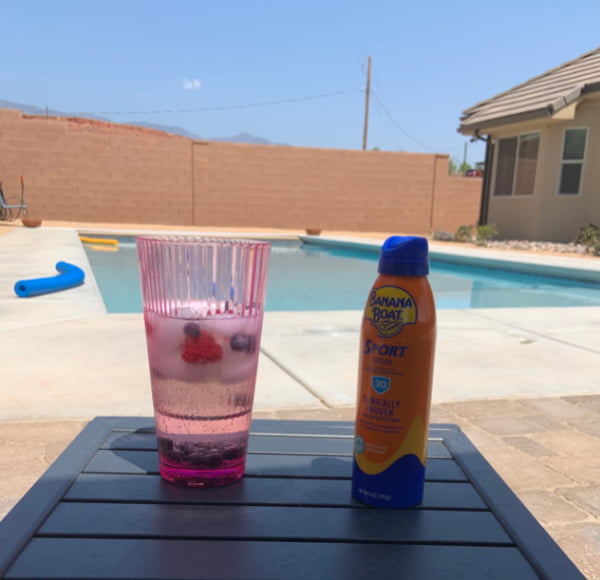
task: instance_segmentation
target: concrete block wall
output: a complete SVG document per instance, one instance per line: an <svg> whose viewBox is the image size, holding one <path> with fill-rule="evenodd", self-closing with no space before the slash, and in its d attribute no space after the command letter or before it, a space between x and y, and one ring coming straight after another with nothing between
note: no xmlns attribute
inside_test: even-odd
<svg viewBox="0 0 600 580"><path fill-rule="evenodd" d="M475 225L479 219L479 213L483 182L483 178L470 178L459 176L449 176L446 167L442 172L437 185L433 206L432 225L432 232L438 230L455 233L461 225Z"/></svg>
<svg viewBox="0 0 600 580"><path fill-rule="evenodd" d="M196 141L143 128L79 119L66 119L24 116L19 111L0 110L0 179L9 198L13 201L19 192L19 175L25 175L27 200L31 214L49 220L214 226L265 227L297 229L319 227L325 230L371 231L427 234L437 229L454 230L478 216L479 198L474 192L480 180L452 179L447 176L448 159L445 155L287 147Z"/></svg>
<svg viewBox="0 0 600 580"><path fill-rule="evenodd" d="M50 220L155 223L188 225L192 223L191 140L154 131L108 123L84 120L22 116L18 111L0 110L0 178L4 183L5 194L13 201L20 191L19 176L24 175L27 201L30 215Z"/></svg>
<svg viewBox="0 0 600 580"><path fill-rule="evenodd" d="M429 228L433 187L432 168L436 158L431 155L251 145L210 142L194 144L194 166L201 162L207 174L202 182L195 177L195 221L212 225L230 225L233 219L238 226L292 228L319 227L326 229L376 231L422 231Z"/></svg>

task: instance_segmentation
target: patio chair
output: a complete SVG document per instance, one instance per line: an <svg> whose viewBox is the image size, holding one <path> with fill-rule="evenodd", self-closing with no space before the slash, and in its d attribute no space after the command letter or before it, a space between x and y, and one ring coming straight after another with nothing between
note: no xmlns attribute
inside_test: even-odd
<svg viewBox="0 0 600 580"><path fill-rule="evenodd" d="M11 221L17 218L23 214L23 216L27 216L27 206L24 201L24 180L22 175L21 177L21 198L19 204L8 204L4 195L2 187L2 183L0 180L0 221Z"/></svg>

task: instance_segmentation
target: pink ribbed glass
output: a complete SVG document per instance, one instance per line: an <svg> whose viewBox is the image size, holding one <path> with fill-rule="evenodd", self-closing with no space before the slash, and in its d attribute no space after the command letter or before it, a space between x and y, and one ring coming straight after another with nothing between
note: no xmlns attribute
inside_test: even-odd
<svg viewBox="0 0 600 580"><path fill-rule="evenodd" d="M177 485L207 487L225 485L243 477L254 393L265 299L270 243L262 241L184 236L149 236L136 238L144 312L144 316L161 474L163 478Z"/></svg>

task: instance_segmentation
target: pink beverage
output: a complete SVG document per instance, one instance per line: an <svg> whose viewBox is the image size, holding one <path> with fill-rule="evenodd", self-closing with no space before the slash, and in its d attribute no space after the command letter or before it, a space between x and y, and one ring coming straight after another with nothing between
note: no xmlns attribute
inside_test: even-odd
<svg viewBox="0 0 600 580"><path fill-rule="evenodd" d="M174 298L156 301L146 299L153 293L164 293L166 287L172 289L172 280L159 282L153 268L153 276L144 282L144 273L148 274L149 256L139 249L144 297L144 314L161 477L173 483L186 486L210 487L235 482L243 476L255 386L263 314L264 282L262 299L254 287L250 293L237 291L235 285L244 287L266 277L266 261L268 253L260 254L262 259L257 277L254 259L245 269L240 255L223 266L226 290L219 290L217 259L212 261L213 267L198 268L194 252L183 252L187 262L185 281L188 285L186 299L179 294ZM216 259L225 239L217 243L204 240ZM163 271L172 274L171 254ZM208 283L195 283L207 273L212 280ZM234 275L239 268L245 270L240 283ZM198 269L192 283L189 278L195 268L189 266L190 260ZM261 250L268 252L264 242L247 242L247 244L262 244ZM233 249L238 250L243 241L234 241ZM196 289L192 298L190 290L195 285ZM138 238L138 248L143 245Z"/></svg>
<svg viewBox="0 0 600 580"><path fill-rule="evenodd" d="M243 474L258 360L261 321L258 316L239 318L226 314L198 320L162 317L145 311L148 351L157 433L161 473L167 480L175 482L184 481L188 485L197 480L199 485L215 485L239 479Z"/></svg>

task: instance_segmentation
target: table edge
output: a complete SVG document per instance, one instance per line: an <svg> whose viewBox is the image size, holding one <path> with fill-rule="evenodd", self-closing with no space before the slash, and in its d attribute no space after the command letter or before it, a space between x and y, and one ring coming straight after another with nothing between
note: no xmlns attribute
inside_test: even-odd
<svg viewBox="0 0 600 580"><path fill-rule="evenodd" d="M471 482L496 516L509 535L541 577L547 580L586 580L584 576L570 559L490 464L464 433L448 432L444 442Z"/></svg>
<svg viewBox="0 0 600 580"><path fill-rule="evenodd" d="M104 440L111 429L110 424L101 418L91 420L69 445L3 519L0 523L0 544L3 548L0 558L0 577L2 577L45 519L64 495L72 483L96 451L98 445Z"/></svg>

